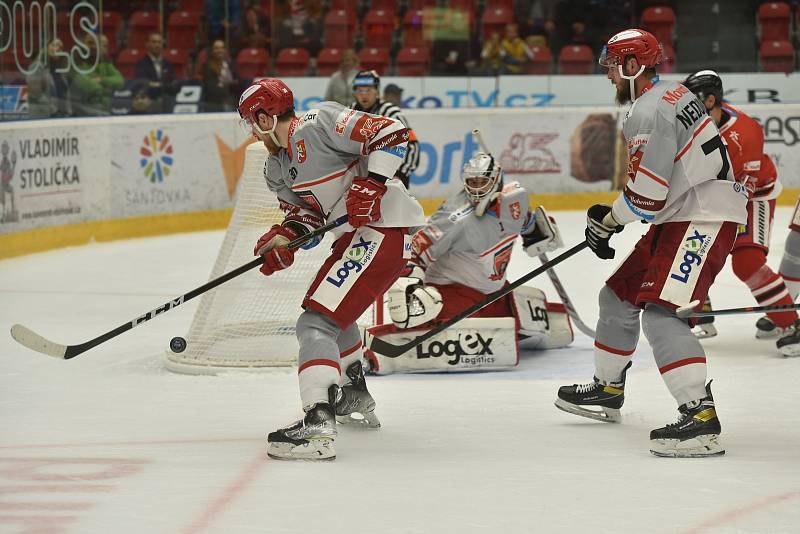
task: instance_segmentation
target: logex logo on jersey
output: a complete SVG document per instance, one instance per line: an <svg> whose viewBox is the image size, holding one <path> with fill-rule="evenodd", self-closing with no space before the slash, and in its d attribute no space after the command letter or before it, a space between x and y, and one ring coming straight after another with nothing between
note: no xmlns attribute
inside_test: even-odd
<svg viewBox="0 0 800 534"><path fill-rule="evenodd" d="M493 355L491 345L493 338L483 338L479 332L460 334L459 332L457 339L451 339L443 341L435 339L416 346L416 359L424 359L433 357L448 356L453 358L446 362L451 365L462 363L473 365L483 363L492 363L495 359L487 357Z"/></svg>
<svg viewBox="0 0 800 534"><path fill-rule="evenodd" d="M359 273L366 268L368 264L372 259L379 244L375 241L368 241L362 236L358 236L356 241L352 243L350 247L343 256L341 263L333 265L329 272L329 276L326 277L326 281L338 288L342 287L348 280L352 273Z"/></svg>
<svg viewBox="0 0 800 534"><path fill-rule="evenodd" d="M143 170L144 176L149 179L151 183L163 182L165 177L170 174L173 163L173 149L169 137L160 129L153 129L143 138L143 143L139 150L140 156L140 166Z"/></svg>
<svg viewBox="0 0 800 534"><path fill-rule="evenodd" d="M686 284L695 266L700 266L708 249L707 242L707 235L701 234L698 230L693 228L693 233L684 239L683 248L685 251L682 260L678 257L673 264L673 270L676 263L679 273L674 272L670 274L670 278Z"/></svg>

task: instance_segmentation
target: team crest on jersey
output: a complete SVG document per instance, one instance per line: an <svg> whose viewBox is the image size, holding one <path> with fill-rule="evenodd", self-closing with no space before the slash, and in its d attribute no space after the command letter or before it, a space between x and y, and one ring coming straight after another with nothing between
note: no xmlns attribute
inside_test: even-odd
<svg viewBox="0 0 800 534"><path fill-rule="evenodd" d="M343 136L345 132L347 125L352 117L357 111L353 109L346 109L341 111L337 118L334 128L336 134Z"/></svg>
<svg viewBox="0 0 800 534"><path fill-rule="evenodd" d="M375 117L367 115L362 115L356 122L350 135L350 139L363 143L374 137L381 129L393 122L392 119L381 117Z"/></svg>
<svg viewBox="0 0 800 534"><path fill-rule="evenodd" d="M496 252L494 256L494 271L492 275L489 276L490 280L495 281L503 280L505 276L507 268L510 262L514 242L512 241L509 245Z"/></svg>
<svg viewBox="0 0 800 534"><path fill-rule="evenodd" d="M509 205L510 214L514 220L518 220L520 218L521 214L521 207L520 202L514 202Z"/></svg>
<svg viewBox="0 0 800 534"><path fill-rule="evenodd" d="M303 163L307 158L307 152L303 138L295 143L295 146L297 155L297 159L298 163Z"/></svg>

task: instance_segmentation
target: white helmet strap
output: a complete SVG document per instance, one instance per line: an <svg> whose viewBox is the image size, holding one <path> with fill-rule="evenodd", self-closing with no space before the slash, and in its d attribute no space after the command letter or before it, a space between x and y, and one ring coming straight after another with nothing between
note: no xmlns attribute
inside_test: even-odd
<svg viewBox="0 0 800 534"><path fill-rule="evenodd" d="M636 99L635 84L635 79L643 73L645 69L645 65L641 65L639 70L636 74L632 76L628 76L623 73L623 67L622 63L617 65L618 72L621 78L628 80L629 82L631 96L631 100L633 103Z"/></svg>

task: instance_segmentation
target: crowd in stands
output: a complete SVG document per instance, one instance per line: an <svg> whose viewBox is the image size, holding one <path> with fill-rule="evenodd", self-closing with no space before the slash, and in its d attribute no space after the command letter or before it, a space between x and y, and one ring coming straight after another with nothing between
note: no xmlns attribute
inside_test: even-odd
<svg viewBox="0 0 800 534"><path fill-rule="evenodd" d="M93 50L86 64L99 55L96 69L88 74L64 67L62 49L72 46L68 14L74 2L57 0L59 33L25 71L31 116L101 115L116 112L119 103L111 96L127 95L126 113L170 112L181 83L189 80L203 88L199 111L229 111L235 109L237 95L252 78L263 76L330 76L326 98L349 104L351 96L350 80L359 69L373 69L382 75L413 76L464 76L534 74L590 74L600 72L595 58L604 41L621 28L640 25L654 32L664 45L667 58L666 71L675 69L675 1L659 0L232 0L225 2L213 0L104 0L97 47L95 38L83 41ZM794 71L795 55L789 32L796 6L786 2L767 2L758 9L763 70ZM0 55L4 83L13 83L13 60L7 52Z"/></svg>

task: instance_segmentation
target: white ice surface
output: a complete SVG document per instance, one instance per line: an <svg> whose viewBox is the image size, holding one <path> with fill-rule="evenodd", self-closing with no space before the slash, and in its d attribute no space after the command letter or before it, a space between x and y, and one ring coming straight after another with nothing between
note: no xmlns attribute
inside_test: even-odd
<svg viewBox="0 0 800 534"><path fill-rule="evenodd" d="M379 377L369 379L384 427L378 431L341 430L336 443L338 460L324 464L269 461L265 455L265 435L300 415L295 370L287 369L259 375L185 376L166 372L161 356L171 337L185 332L195 309L195 300L67 362L29 351L12 341L7 329L17 321L59 343L82 343L206 281L223 233L209 232L77 247L0 262L0 532L139 533L239 533L562 532L667 533L800 532L800 412L796 407L800 360L780 358L772 342L754 339L754 315L718 318L719 337L705 342L727 455L709 459L660 459L648 453L648 432L676 418L675 404L661 380L646 341L642 339L629 375L622 425L595 422L558 411L553 404L558 385L589 381L593 370L592 341L579 334L571 349L525 354L519 369L503 373ZM597 318L596 292L617 262L597 260L588 249L556 269L585 321L592 326ZM752 297L726 266L711 294L717 308L749 305ZM568 247L583 238L583 213L556 213ZM782 255L789 210L779 209L769 261L776 268ZM613 240L622 257L646 227L634 223ZM531 270L539 263L520 252L511 261L510 279ZM556 296L544 274L535 281L553 300Z"/></svg>

